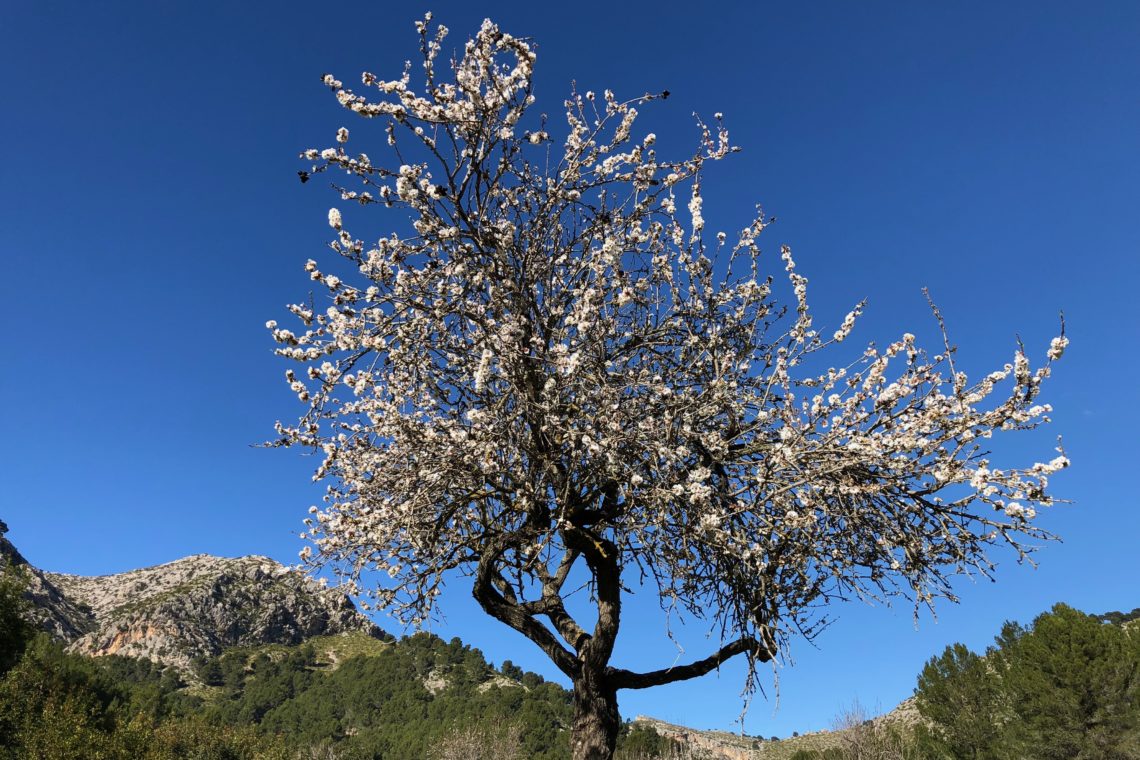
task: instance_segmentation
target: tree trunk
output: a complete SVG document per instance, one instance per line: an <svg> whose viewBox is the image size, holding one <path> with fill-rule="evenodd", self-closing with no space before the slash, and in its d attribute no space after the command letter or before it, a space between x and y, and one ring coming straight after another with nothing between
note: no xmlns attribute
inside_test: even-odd
<svg viewBox="0 0 1140 760"><path fill-rule="evenodd" d="M574 701L574 714L571 738L571 751L573 760L612 760L620 725L616 689L608 685L604 676L600 673L584 670L574 681L573 697Z"/></svg>

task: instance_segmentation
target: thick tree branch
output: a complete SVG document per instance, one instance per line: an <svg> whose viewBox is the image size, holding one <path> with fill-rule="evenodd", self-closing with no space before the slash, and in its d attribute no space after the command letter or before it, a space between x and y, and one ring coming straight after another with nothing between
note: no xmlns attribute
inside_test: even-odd
<svg viewBox="0 0 1140 760"><path fill-rule="evenodd" d="M564 640L579 652L591 636L568 614L560 593L573 565L580 553L573 549L567 549L554 574L550 573L543 563L536 563L535 572L542 584L542 599L527 605L534 613L546 615Z"/></svg>
<svg viewBox="0 0 1140 760"><path fill-rule="evenodd" d="M519 605L511 602L495 588L496 571L494 565L502 550L487 553L480 559L473 588L473 596L488 614L523 634L541 648L560 670L573 679L578 671L578 664L573 654L560 645L552 633L535 619L533 615Z"/></svg>
<svg viewBox="0 0 1140 760"><path fill-rule="evenodd" d="M621 595L619 550L613 542L585 528L571 527L563 531L563 537L570 549L581 553L587 563L595 584L597 618L593 633L579 650L579 659L591 667L600 668L605 666L611 656L620 624Z"/></svg>
<svg viewBox="0 0 1140 760"><path fill-rule="evenodd" d="M545 613L561 636L579 653L592 637L567 613L562 598L556 596L543 599L547 604Z"/></svg>
<svg viewBox="0 0 1140 760"><path fill-rule="evenodd" d="M709 657L684 665L643 673L637 673L623 669L607 668L607 680L615 689L634 689L647 688L702 676L717 668L722 663L739 654L752 652L757 661L765 662L772 659L774 652L769 648L764 646L753 637L748 636L739 639L725 646Z"/></svg>

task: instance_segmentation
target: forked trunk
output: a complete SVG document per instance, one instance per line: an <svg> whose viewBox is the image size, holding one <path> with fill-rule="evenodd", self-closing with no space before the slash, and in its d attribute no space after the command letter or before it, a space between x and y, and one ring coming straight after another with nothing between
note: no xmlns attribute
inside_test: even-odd
<svg viewBox="0 0 1140 760"><path fill-rule="evenodd" d="M583 672L574 682L573 696L574 700L574 716L571 737L571 749L573 760L612 760L620 725L616 690L608 685L601 673Z"/></svg>

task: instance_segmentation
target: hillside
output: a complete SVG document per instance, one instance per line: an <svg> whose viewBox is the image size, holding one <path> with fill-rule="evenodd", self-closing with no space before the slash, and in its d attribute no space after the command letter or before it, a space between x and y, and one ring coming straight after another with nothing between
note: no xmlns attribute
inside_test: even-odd
<svg viewBox="0 0 1140 760"><path fill-rule="evenodd" d="M265 644L298 644L312 637L354 632L380 638L386 637L343 593L322 587L313 579L264 557L253 556L231 559L199 554L165 564L112 575L92 577L45 573L46 580L78 607L90 610L91 625L78 636L65 637L72 651L95 656L113 654L142 657L188 670L195 659L218 654L227 649Z"/></svg>
<svg viewBox="0 0 1140 760"><path fill-rule="evenodd" d="M0 565L17 569L0 583L0 616L24 615L44 634L7 643L27 650L7 674L0 670L0 757L144 757L179 758L200 742L215 743L220 757L294 758L295 748L336 746L335 757L379 757L416 760L449 735L493 725L505 729L531 758L568 759L569 694L563 688L507 663L496 670L478 649L421 633L396 641L363 616L343 594L264 557L221 558L200 554L165 564L106 576L88 577L45 572L33 566L0 533Z"/></svg>
<svg viewBox="0 0 1140 760"><path fill-rule="evenodd" d="M266 557L224 558L201 554L155 566L104 576L81 576L41 571L32 565L0 534L0 561L20 568L35 624L75 654L96 657L119 677L142 678L147 689L159 689L164 710L205 717L210 723L238 728L251 726L305 744L327 740L365 753L383 747L383 757L419 757L433 739L464 725L518 724L528 757L561 758L567 754L566 735L570 717L569 695L564 689L506 663L497 671L478 652L456 639L448 643L423 633L396 642L360 613L346 596ZM834 739L806 744L808 737L778 743L721 732L704 732L640 717L632 725L642 746L668 746L661 736L702 757L736 760L788 757L793 746L827 747ZM163 666L179 675L155 685ZM138 669L127 664L131 658L156 663ZM371 704L363 714L355 705Z"/></svg>
<svg viewBox="0 0 1140 760"><path fill-rule="evenodd" d="M204 743L216 747L215 757L284 760L315 757L420 760L445 745L461 745L458 758L568 760L572 704L567 690L505 662L497 669L476 648L423 633L396 640L382 632L343 595L265 557L220 558L201 554L157 566L97 578L49 573L32 566L4 536L0 522L0 565L16 569L0 579L0 757L176 759ZM854 708L831 730L780 739L692 729L641 716L629 724L619 741L619 760L683 757L702 760L839 760L869 756L892 760L972 755L1127 760L1140 758L1140 630L1137 612L1090 615L1059 604L1027 625L1009 622L984 654L956 644L928 662L918 679L916 696L876 719ZM42 633L30 634L26 618Z"/></svg>
<svg viewBox="0 0 1140 760"><path fill-rule="evenodd" d="M25 595L31 603L30 613L35 624L60 641L74 641L92 631L97 626L91 610L65 595L45 573L30 564L4 535L7 527L0 523L0 568L11 567L18 569L24 578L26 586Z"/></svg>
<svg viewBox="0 0 1140 760"><path fill-rule="evenodd" d="M669 723L647 716L637 716L632 724L650 729L660 736L674 741L697 757L707 760L798 760L827 752L843 752L859 740L858 733L872 732L881 736L894 730L911 727L921 719L915 706L914 698L907 698L892 711L874 717L860 713L842 716L838 720L842 725L833 730L822 730L780 739L743 735L729 732L701 730ZM884 754L884 758L892 759L892 755ZM863 720L868 720L869 724L864 727Z"/></svg>

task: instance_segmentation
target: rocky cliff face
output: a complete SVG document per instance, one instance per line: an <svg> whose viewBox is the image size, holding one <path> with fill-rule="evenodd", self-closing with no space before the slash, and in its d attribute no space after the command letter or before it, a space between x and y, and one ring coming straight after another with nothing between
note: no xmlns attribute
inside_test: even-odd
<svg viewBox="0 0 1140 760"><path fill-rule="evenodd" d="M69 598L40 570L29 564L14 546L0 532L0 568L13 567L20 573L27 585L25 595L32 603L31 615L35 624L56 638L65 641L72 641L84 635L95 628L95 620L91 610Z"/></svg>
<svg viewBox="0 0 1140 760"><path fill-rule="evenodd" d="M21 567L29 585L27 596L33 601L35 622L57 638L68 643L71 651L94 656L113 654L144 657L188 671L195 657L218 654L226 648L270 644L297 644L312 636L359 632L378 638L388 637L338 591L324 588L311 578L264 557L221 558L208 555L196 555L161 565L108 576L88 577L44 572L31 566L7 540L0 536L0 561Z"/></svg>
<svg viewBox="0 0 1140 760"><path fill-rule="evenodd" d="M762 739L747 737L720 731L704 731L669 723L648 716L638 715L633 722L651 728L659 734L679 743L689 756L711 760L756 760L768 757Z"/></svg>

